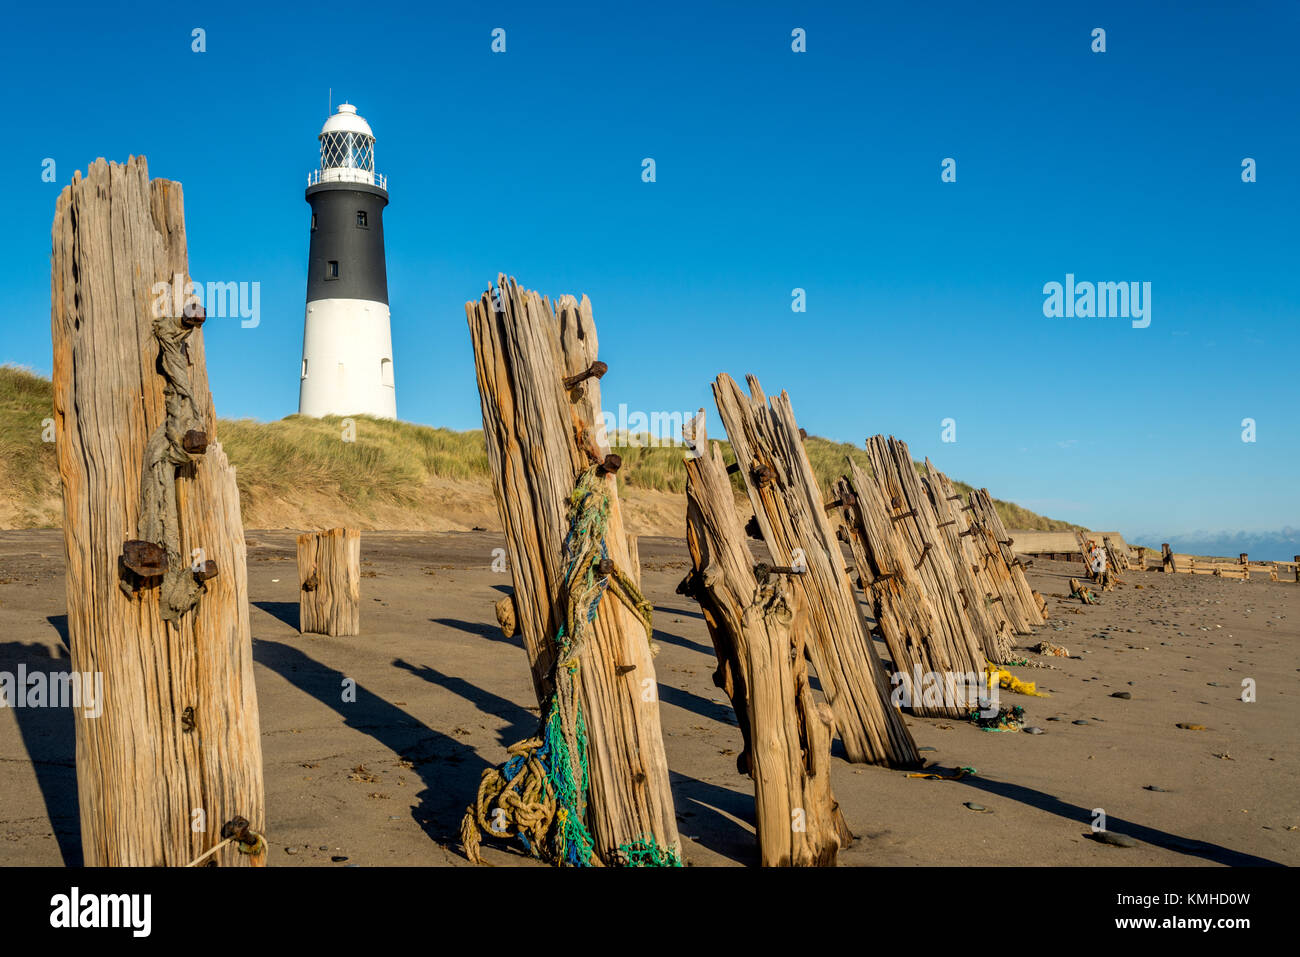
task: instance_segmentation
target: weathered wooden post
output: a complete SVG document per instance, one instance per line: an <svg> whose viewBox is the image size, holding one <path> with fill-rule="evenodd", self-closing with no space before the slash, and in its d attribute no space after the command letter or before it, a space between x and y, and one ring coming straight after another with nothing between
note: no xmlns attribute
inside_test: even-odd
<svg viewBox="0 0 1300 957"><path fill-rule="evenodd" d="M1300 583L1300 555L1296 555L1294 558L1295 583Z"/></svg>
<svg viewBox="0 0 1300 957"><path fill-rule="evenodd" d="M839 848L852 839L831 790L829 754L834 723L830 707L815 700L808 682L804 651L808 617L795 618L789 599L786 573L753 563L736 509L727 467L717 446L708 446L703 410L683 431L696 453L687 459L687 541L694 567L678 590L700 602L720 663L714 680L731 698L746 744L738 765L754 779L757 829L761 861L766 866L833 866Z"/></svg>
<svg viewBox="0 0 1300 957"><path fill-rule="evenodd" d="M341 528L305 533L297 537L297 566L300 589L300 632L336 636L354 636L360 634L360 530Z"/></svg>
<svg viewBox="0 0 1300 957"><path fill-rule="evenodd" d="M949 541L954 562L961 560L969 566L976 582L981 588L990 619L996 626L993 639L985 639L985 653L989 661L1004 663L1013 659L1010 632L1029 635L1032 623L1038 623L1036 610L1032 617L1021 607L1010 569L1003 557L995 534L981 520L974 498L966 503L949 478L927 458L925 462L927 475L924 485L938 522Z"/></svg>
<svg viewBox="0 0 1300 957"><path fill-rule="evenodd" d="M747 397L734 380L723 374L713 384L715 400L745 482L758 527L771 556L771 566L804 569L790 578L796 616L807 613L812 623L808 648L850 761L913 767L920 762L916 745L899 712L891 705L889 683L850 581L839 542L828 519L828 510L805 450L788 395L783 392L769 401L755 377L747 377L750 393Z"/></svg>
<svg viewBox="0 0 1300 957"><path fill-rule="evenodd" d="M1010 638L986 610L983 591L970 568L946 536L952 527L939 528L940 522L922 485L905 442L877 434L866 440L866 447L875 475L890 510L890 517L909 544L909 553L935 606L946 605L943 619L955 629L954 640L965 641L972 655L985 654L990 661L1003 662L1010 659Z"/></svg>
<svg viewBox="0 0 1300 957"><path fill-rule="evenodd" d="M1029 585L1024 572L1024 562L1013 552L1014 540L1010 535L987 489L980 488L971 492L970 503L974 508L973 512L992 534L1005 563L1011 574L1013 585L1019 597L1019 603L1031 623L1038 624L1047 621L1046 603Z"/></svg>
<svg viewBox="0 0 1300 957"><path fill-rule="evenodd" d="M1145 571L1147 570L1146 554L1147 549L1143 546L1136 546L1138 570Z"/></svg>
<svg viewBox="0 0 1300 957"><path fill-rule="evenodd" d="M544 717L537 736L511 749L525 760L485 773L479 794L461 830L468 856L476 859L480 830L501 836L520 835L541 855L557 863L680 864L680 845L663 743L649 629L650 605L641 598L617 495L615 474L622 460L611 452L602 427L599 380L608 367L597 358L597 336L589 301L562 296L555 305L500 275L479 301L466 303L482 408L486 446L514 584L513 607ZM527 807L515 800L525 780L538 791ZM553 744L543 766L537 749Z"/></svg>
<svg viewBox="0 0 1300 957"><path fill-rule="evenodd" d="M1176 573L1177 569L1173 554L1169 543L1162 543L1162 569L1164 573Z"/></svg>
<svg viewBox="0 0 1300 957"><path fill-rule="evenodd" d="M895 690L891 693L912 715L964 719L978 704L978 695L983 686L984 656L964 639L962 629L944 618L951 609L932 604L905 537L891 517L891 509L875 479L866 475L852 459L846 460L851 473L838 484L840 515L868 604L893 661Z"/></svg>
<svg viewBox="0 0 1300 957"><path fill-rule="evenodd" d="M235 473L216 439L216 418L206 376L201 305L187 301L188 267L181 186L165 180L149 181L145 158L133 157L124 165L98 160L61 192L53 223L51 310L56 445L63 500L69 642L73 671L103 675L102 715L75 709L77 778L86 865L183 865L231 840L208 859L230 864L263 860L265 815L258 711L251 650L245 548Z"/></svg>

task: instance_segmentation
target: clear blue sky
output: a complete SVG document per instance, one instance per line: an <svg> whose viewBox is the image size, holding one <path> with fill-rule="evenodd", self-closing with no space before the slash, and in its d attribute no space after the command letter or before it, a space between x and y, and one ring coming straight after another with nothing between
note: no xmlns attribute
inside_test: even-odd
<svg viewBox="0 0 1300 957"><path fill-rule="evenodd" d="M1053 516L1148 537L1300 526L1298 401L1300 149L1296 3L1110 3L928 4L727 3L407 5L393 3L124 8L108 5L13 8L0 47L10 145L3 153L9 220L0 237L5 303L0 325L0 359L50 371L48 237L57 191L94 157L148 156L151 174L183 182L194 278L261 283L261 326L214 320L204 329L219 414L273 419L296 411L309 219L303 191L330 96L355 103L377 132L377 168L388 175L392 202L385 215L399 416L459 430L481 425L464 306L502 269L546 294L590 294L607 362L606 403L648 411L708 408L719 434L708 385L718 372L757 374L769 392L787 388L808 431L857 444L875 431L897 434L952 475ZM1152 283L1152 323L1043 317L1044 282L1077 279ZM957 183L940 183L943 158L957 159ZM792 288L807 289L807 313L791 313ZM40 181L43 158L56 159L58 184ZM206 29L207 53L191 53L192 28ZM943 418L956 419L957 443L939 441ZM507 30L507 53L490 52L494 27ZM1257 160L1258 182L1242 183L1242 158ZM641 182L642 158L656 159L657 183ZM807 53L791 52L793 28L807 30ZM1257 442L1240 441L1244 417L1257 420ZM1093 27L1107 30L1105 54L1091 52Z"/></svg>

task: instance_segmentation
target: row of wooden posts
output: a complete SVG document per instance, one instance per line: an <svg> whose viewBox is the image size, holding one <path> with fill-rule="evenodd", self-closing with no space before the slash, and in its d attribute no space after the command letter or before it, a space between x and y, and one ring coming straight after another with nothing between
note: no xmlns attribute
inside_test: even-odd
<svg viewBox="0 0 1300 957"><path fill-rule="evenodd" d="M1046 604L1029 586L987 491L975 491L967 501L931 463L918 475L905 443L878 435L867 441L871 474L853 462L829 495L816 480L787 394L768 398L751 376L747 393L723 374L712 390L736 460L731 468L708 438L703 410L684 430L687 480L686 533L693 566L678 591L699 601L719 660L714 680L730 697L745 741L738 765L754 779L760 858L767 865L829 865L851 836L829 785L830 744L837 734L850 761L908 768L920 764L917 747L890 695L894 683L875 647L872 630L884 640L896 672L983 676L986 662L1009 662L1013 639L1045 621ZM499 620L518 622L545 712L554 641L565 599L559 584L569 500L578 476L595 465L605 470L613 508L604 544L615 563L637 576L635 540L621 528L615 480L618 462L601 430L601 377L609 367L601 360L589 301L562 297L554 304L503 275L476 302L467 303L490 464L514 580L514 608L497 610ZM656 679L641 625L612 603L601 607L597 645L588 649L578 672L590 746L591 803L587 806L598 855L609 861L627 841L650 837L659 847L679 847L656 696L642 693ZM911 700L908 711L917 715L965 718L969 708ZM738 474L755 516L746 524L738 512L732 474ZM813 662L825 699L819 702L810 689L805 658ZM747 539L761 539L766 553L756 562Z"/></svg>
<svg viewBox="0 0 1300 957"><path fill-rule="evenodd" d="M1300 554L1291 562L1250 562L1247 553L1240 553L1236 562L1224 562L1173 552L1169 544L1163 543L1160 556L1147 556L1148 549L1140 546L1131 547L1129 555L1124 558L1124 566L1138 570L1209 575L1226 578L1249 580L1252 573L1265 575L1271 581L1286 581L1300 583Z"/></svg>
<svg viewBox="0 0 1300 957"><path fill-rule="evenodd" d="M56 448L63 495L69 637L73 670L104 674L103 715L75 711L83 852L87 865L257 864L265 860L265 806L257 699L253 679L245 544L234 472L219 444L204 357L201 311L151 316L155 284L188 273L181 186L149 178L143 157L121 165L97 161L59 197L53 229L52 322ZM930 462L919 475L904 443L878 435L867 441L870 471L851 462L832 491L818 487L788 395L767 397L752 377L747 393L725 374L713 383L715 401L737 460L732 470L708 439L703 413L688 428L686 532L693 567L680 589L700 603L717 652L717 681L733 702L745 743L739 766L754 779L761 861L770 865L830 865L851 836L830 787L830 744L837 734L850 761L913 767L920 759L872 637L883 638L895 671L983 674L985 661L1009 661L1013 638L1045 620L1045 603L1030 587L986 491L963 498ZM467 306L487 447L514 585L510 614L521 635L542 713L555 688L557 636L566 619L565 548L576 481L592 474L609 489L599 571L640 587L636 540L624 528L615 485L620 460L600 428L602 363L590 303L566 295L553 303L505 278ZM662 737L652 643L631 604L606 600L588 629L570 681L586 722L586 825L598 861L619 864L629 846L652 846L680 861L680 843ZM299 539L302 630L355 634L359 609L359 536L335 530ZM914 700L912 714L959 717L960 708ZM734 472L755 515L745 524L737 511ZM810 689L806 659L815 666L824 701ZM761 539L763 556L755 562L748 539Z"/></svg>

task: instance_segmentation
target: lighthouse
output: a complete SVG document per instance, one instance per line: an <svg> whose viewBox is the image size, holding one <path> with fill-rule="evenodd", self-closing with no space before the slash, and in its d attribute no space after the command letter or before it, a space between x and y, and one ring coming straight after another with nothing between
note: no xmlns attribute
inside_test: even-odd
<svg viewBox="0 0 1300 957"><path fill-rule="evenodd" d="M320 167L309 174L305 197L311 208L310 244L300 387L299 413L307 416L356 415L396 418L395 393L382 219L388 196L386 178L375 173L373 131L354 106L344 102L327 120L319 133Z"/></svg>

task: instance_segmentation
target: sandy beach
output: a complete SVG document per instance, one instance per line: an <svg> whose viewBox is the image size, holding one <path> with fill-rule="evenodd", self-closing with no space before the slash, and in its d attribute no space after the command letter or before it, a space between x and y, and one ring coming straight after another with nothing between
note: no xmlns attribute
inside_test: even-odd
<svg viewBox="0 0 1300 957"><path fill-rule="evenodd" d="M907 772L848 764L836 744L833 787L857 840L839 855L840 866L957 865L1295 865L1300 862L1300 658L1296 652L1300 584L1133 572L1096 607L1061 600L1080 564L1038 561L1029 570L1029 582L1048 599L1052 619L1018 647L1049 640L1067 648L1070 658L1023 656L1046 666L1010 669L1050 696L1003 695L1003 705L1020 704L1043 734L985 732L968 723L906 718L931 771L976 770L956 781L909 777ZM493 603L510 588L510 576L490 569L499 536L490 532L366 532L362 538L363 586L362 635L348 639L299 635L293 533L250 530L247 556L272 866L465 865L456 833L483 770L504 760L506 746L535 731L537 708L520 639L504 639L493 615ZM680 539L642 538L643 589L654 604L664 741L688 866L755 865L752 783L734 768L741 737L729 704L711 679L716 659L696 603L673 593L689 564ZM71 712L65 709L0 708L0 865L81 864ZM0 531L0 672L67 670L62 536L58 530ZM1094 809L1103 809L1109 831L1133 838L1131 848L1091 840ZM532 864L511 845L485 841L485 857L493 864ZM1243 679L1254 679L1256 701L1242 701ZM343 701L344 679L356 681L356 702Z"/></svg>

